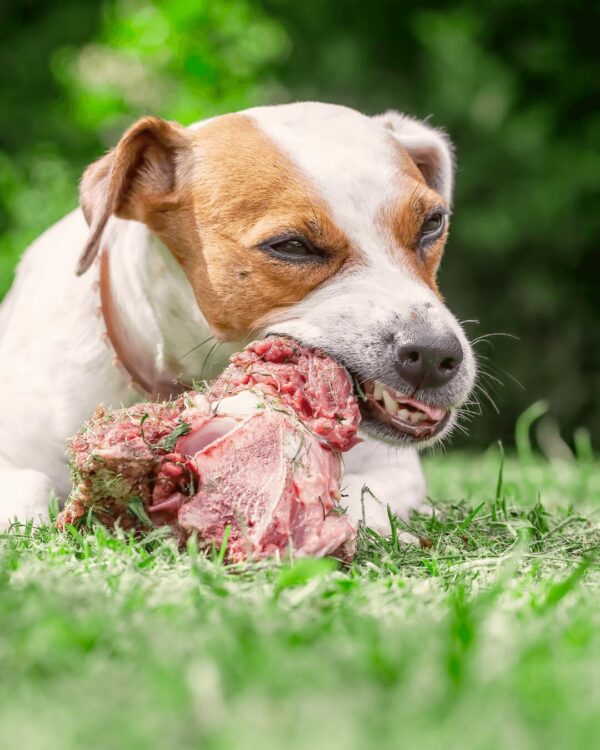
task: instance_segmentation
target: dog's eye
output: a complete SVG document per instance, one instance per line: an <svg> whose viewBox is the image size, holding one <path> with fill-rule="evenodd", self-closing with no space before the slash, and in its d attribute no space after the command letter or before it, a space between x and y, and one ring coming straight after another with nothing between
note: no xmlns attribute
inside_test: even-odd
<svg viewBox="0 0 600 750"><path fill-rule="evenodd" d="M446 214L441 211L435 211L426 218L421 228L420 239L420 243L428 243L438 238L443 233L446 222Z"/></svg>
<svg viewBox="0 0 600 750"><path fill-rule="evenodd" d="M322 252L318 251L306 238L298 236L293 236L280 239L275 239L259 246L259 249L270 254L276 258L291 262L322 261L325 257Z"/></svg>

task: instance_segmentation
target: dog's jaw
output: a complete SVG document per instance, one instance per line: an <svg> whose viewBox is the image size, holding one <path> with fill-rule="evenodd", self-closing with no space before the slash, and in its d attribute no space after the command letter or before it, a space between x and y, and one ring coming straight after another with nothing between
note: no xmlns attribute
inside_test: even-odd
<svg viewBox="0 0 600 750"><path fill-rule="evenodd" d="M367 404L363 403L363 429L376 438L397 445L429 446L446 438L456 426L460 409L468 398L476 378L476 362L470 345L459 323L438 298L424 283L390 266L383 274L380 269L359 269L331 281L314 292L293 308L278 315L266 330L295 337L305 345L319 348L342 363L358 383L357 396L363 398L362 385L375 381L383 383L395 392L409 396L430 406L447 410L447 415L436 434L419 437L402 433L374 415ZM399 375L394 364L392 342L401 341L406 326L417 315L431 328L453 332L463 348L464 359L456 376L444 387L415 392Z"/></svg>

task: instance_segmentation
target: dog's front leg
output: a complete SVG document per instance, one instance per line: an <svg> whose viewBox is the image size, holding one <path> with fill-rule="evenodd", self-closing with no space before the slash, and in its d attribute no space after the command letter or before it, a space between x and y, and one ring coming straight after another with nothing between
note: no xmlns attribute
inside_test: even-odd
<svg viewBox="0 0 600 750"><path fill-rule="evenodd" d="M431 508L426 502L426 483L417 452L411 449L397 449L381 443L367 436L364 441L351 450L345 457L345 471L342 483L342 498L341 505L347 507L347 513L355 523L363 519L363 505L365 524L381 535L388 536L391 532L388 511L388 505L392 514L406 521L413 512L431 513ZM400 538L406 542L417 542L416 538L404 532Z"/></svg>
<svg viewBox="0 0 600 750"><path fill-rule="evenodd" d="M32 469L24 469L15 467L8 462L0 458L0 530L5 530L15 521L22 523L32 521L37 524L47 522L49 515L48 511L53 489L52 480L42 472Z"/></svg>

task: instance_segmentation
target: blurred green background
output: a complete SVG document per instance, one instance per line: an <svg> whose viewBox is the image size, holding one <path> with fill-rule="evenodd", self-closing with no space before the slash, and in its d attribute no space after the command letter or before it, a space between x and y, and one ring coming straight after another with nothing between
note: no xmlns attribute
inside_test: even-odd
<svg viewBox="0 0 600 750"><path fill-rule="evenodd" d="M343 103L372 114L392 107L430 120L448 131L457 146L458 168L452 232L441 274L441 287L458 318L481 321L467 324L469 336L510 333L519 340L497 335L476 345L487 375L481 381L499 407L499 415L482 395L483 414L470 424L470 437L458 437L454 443L485 446L499 438L510 444L517 415L536 399L547 398L550 410L537 435L542 448L554 456L565 452L572 439L577 426L589 429L597 446L600 435L600 289L598 198L600 193L600 67L597 38L599 4L564 0L557 2L517 1L412 3L396 1L238 0L119 0L101 3L82 0L13 0L0 8L0 299L10 285L15 264L27 244L77 203L77 182L83 168L117 140L124 128L137 116L151 112L186 124L201 118L258 104L314 99Z"/></svg>

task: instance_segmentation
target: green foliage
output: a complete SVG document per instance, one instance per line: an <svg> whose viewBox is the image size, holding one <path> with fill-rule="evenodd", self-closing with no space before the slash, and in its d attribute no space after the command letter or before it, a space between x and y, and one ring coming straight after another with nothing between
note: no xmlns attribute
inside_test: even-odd
<svg viewBox="0 0 600 750"><path fill-rule="evenodd" d="M175 448L175 446L179 438L189 433L192 427L186 422L183 422L176 426L170 434L166 436L158 443L157 447L168 452L172 452Z"/></svg>
<svg viewBox="0 0 600 750"><path fill-rule="evenodd" d="M596 691L599 658L600 535L597 524L600 466L592 463L586 490L581 493L579 466L506 457L500 498L496 497L499 454L496 449L474 460L454 453L427 466L435 515L397 526L395 538L405 529L428 543L421 547L392 544L363 533L356 563L344 568L327 559L226 566L221 549L210 559L200 555L193 537L184 553L177 550L173 538L158 528L140 540L121 530L111 533L97 523L91 531L16 528L0 540L0 746L70 750L74 748L224 748L388 750L406 744L426 750L518 747L526 750L594 747L600 728ZM529 503L525 478L536 475L540 502ZM540 534L541 507L545 531Z"/></svg>
<svg viewBox="0 0 600 750"><path fill-rule="evenodd" d="M262 14L247 0L217 3L207 1L164 0L151 3L122 1L105 5L101 34L98 39L80 49L63 51L56 59L55 69L58 78L71 94L73 112L80 127L101 132L108 143L112 144L134 117L153 112L187 124L199 119L253 105L263 99L266 82L261 78L265 65L280 55L285 46L286 38L278 24Z"/></svg>
<svg viewBox="0 0 600 750"><path fill-rule="evenodd" d="M125 128L137 117L150 112L185 123L257 104L271 97L275 84L268 74L268 64L285 53L287 39L279 24L260 11L250 0L232 0L226 3L180 0L149 3L138 0L118 0L104 4L83 3L76 9L72 3L52 9L4 10L9 20L0 30L0 62L19 69L18 78L3 77L0 92L4 104L0 127L0 299L10 286L15 264L21 252L41 232L77 205L77 185L82 169L116 141ZM81 21L78 34L66 29L65 18ZM25 76L22 70L41 67L45 75ZM21 111L5 105L17 98L25 102ZM37 37L44 41L40 48L33 43Z"/></svg>
<svg viewBox="0 0 600 750"><path fill-rule="evenodd" d="M147 514L142 500L138 497L133 497L128 503L127 507L129 512L145 526L148 528L154 528L154 525Z"/></svg>
<svg viewBox="0 0 600 750"><path fill-rule="evenodd" d="M384 0L369 4L356 0L341 3L233 0L110 0L104 3L67 1L45 3L32 0L0 9L0 98L0 297L8 288L16 260L29 241L76 204L76 181L85 166L108 148L135 117L150 112L186 123L250 105L306 98L341 102L372 113L395 107L445 127L457 146L458 169L452 231L440 285L458 317L481 320L480 330L467 323L468 333L511 332L521 340L482 338L476 345L482 368L481 384L500 405L499 417L480 392L484 414L470 424L471 442L512 441L514 420L533 401L547 399L550 413L539 423L540 441L548 454L565 453L556 425L560 424L569 443L575 427L583 425L596 441L600 436L600 322L597 202L600 189L600 112L594 101L600 75L595 28L599 9L584 3L499 0L491 5L469 0L421 4Z"/></svg>

